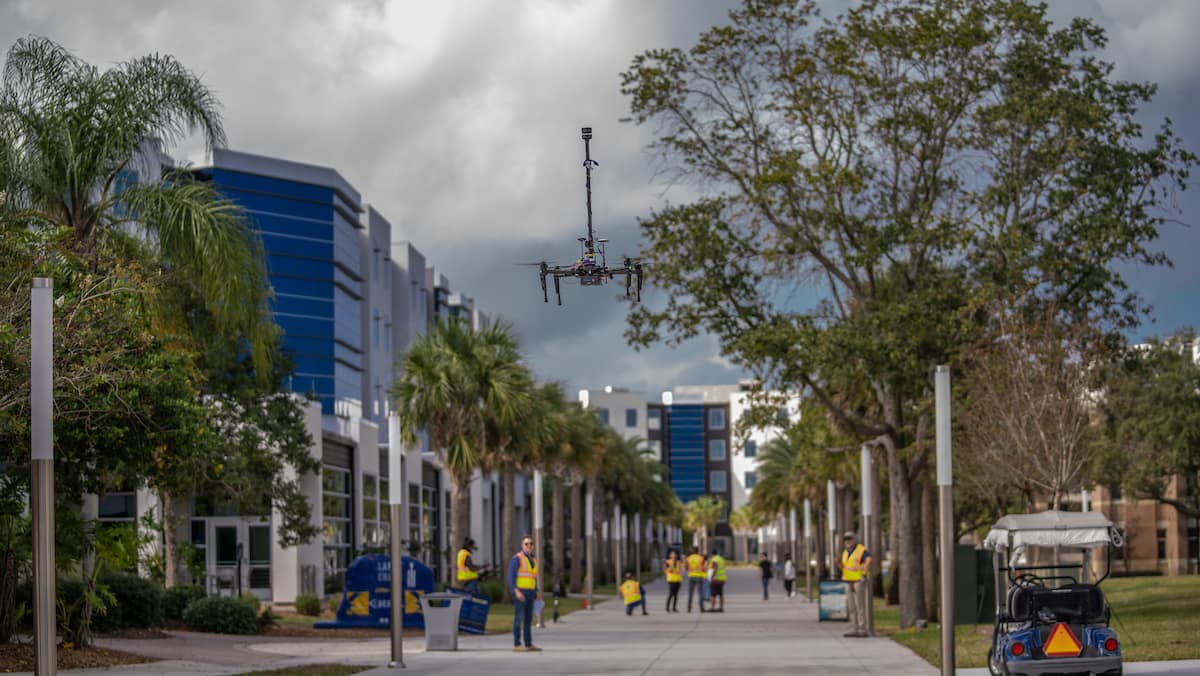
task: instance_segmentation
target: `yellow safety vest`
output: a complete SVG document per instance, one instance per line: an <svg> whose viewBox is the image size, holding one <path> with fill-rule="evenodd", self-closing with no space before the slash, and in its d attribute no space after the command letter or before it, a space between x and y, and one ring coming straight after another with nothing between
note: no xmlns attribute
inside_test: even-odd
<svg viewBox="0 0 1200 676"><path fill-rule="evenodd" d="M866 550L865 546L861 542L855 546L853 551L844 550L841 561L843 566L842 581L858 581L862 579L864 574L862 563L862 557Z"/></svg>
<svg viewBox="0 0 1200 676"><path fill-rule="evenodd" d="M687 557L688 574L689 578L702 578L706 577L705 564L705 560L703 556L698 554L692 554Z"/></svg>
<svg viewBox="0 0 1200 676"><path fill-rule="evenodd" d="M671 582L681 582L682 580L680 561L676 560L667 560L665 563L666 581Z"/></svg>
<svg viewBox="0 0 1200 676"><path fill-rule="evenodd" d="M519 557L519 567L517 573L516 586L520 589L536 589L538 568L536 561L532 560L522 552L518 552L516 556Z"/></svg>
<svg viewBox="0 0 1200 676"><path fill-rule="evenodd" d="M475 580L479 578L479 574L467 567L467 560L471 554L466 548L459 550L457 557L457 579L461 582Z"/></svg>
<svg viewBox="0 0 1200 676"><path fill-rule="evenodd" d="M714 581L724 582L727 578L726 567L726 561L720 555L716 555L710 560L717 565L713 577Z"/></svg>
<svg viewBox="0 0 1200 676"><path fill-rule="evenodd" d="M641 600L639 581L630 579L622 583L621 588L621 593L623 597L625 605L629 605L637 602Z"/></svg>

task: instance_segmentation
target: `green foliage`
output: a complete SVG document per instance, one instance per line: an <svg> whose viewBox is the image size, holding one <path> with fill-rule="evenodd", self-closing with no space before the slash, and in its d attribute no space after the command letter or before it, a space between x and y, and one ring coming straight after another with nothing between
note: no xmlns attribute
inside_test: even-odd
<svg viewBox="0 0 1200 676"><path fill-rule="evenodd" d="M261 629L255 609L248 603L240 599L223 597L207 597L191 602L182 613L183 622L192 630L205 632L231 634L258 634Z"/></svg>
<svg viewBox="0 0 1200 676"><path fill-rule="evenodd" d="M500 579L490 578L480 581L480 594L487 597L493 603L498 603L503 601L505 592L504 588L504 584Z"/></svg>
<svg viewBox="0 0 1200 676"><path fill-rule="evenodd" d="M113 602L106 612L93 619L94 630L105 632L128 628L143 628L160 626L164 618L163 601L164 592L157 582L144 579L130 573L113 573L100 576L99 583L111 593Z"/></svg>
<svg viewBox="0 0 1200 676"><path fill-rule="evenodd" d="M1152 340L1147 349L1134 349L1107 370L1104 377L1105 395L1101 403L1105 424L1105 447L1097 462L1097 472L1102 482L1123 487L1130 497L1153 499L1173 507L1184 517L1200 518L1200 469L1200 367L1192 359L1193 336L1190 332L1164 340ZM1180 490L1168 491L1172 476L1182 477Z"/></svg>
<svg viewBox="0 0 1200 676"><path fill-rule="evenodd" d="M305 593L297 596L295 600L295 607L297 612L302 615L311 616L319 616L321 612L321 600L314 594Z"/></svg>
<svg viewBox="0 0 1200 676"><path fill-rule="evenodd" d="M238 599L249 606L253 611L258 612L261 602L261 600L256 593L249 591L243 591L238 597Z"/></svg>
<svg viewBox="0 0 1200 676"><path fill-rule="evenodd" d="M257 618L260 632L264 631L269 627L278 625L279 621L279 616L273 613L272 609L268 606L261 611Z"/></svg>
<svg viewBox="0 0 1200 676"><path fill-rule="evenodd" d="M203 588L197 585L181 585L164 590L162 600L162 611L165 619L177 621L181 620L184 609L192 602L201 598L205 598L206 594Z"/></svg>
<svg viewBox="0 0 1200 676"><path fill-rule="evenodd" d="M116 599L106 586L92 583L86 580L67 579L58 581L56 595L56 614L58 630L65 645L81 649L89 644L93 619L106 614L116 602Z"/></svg>

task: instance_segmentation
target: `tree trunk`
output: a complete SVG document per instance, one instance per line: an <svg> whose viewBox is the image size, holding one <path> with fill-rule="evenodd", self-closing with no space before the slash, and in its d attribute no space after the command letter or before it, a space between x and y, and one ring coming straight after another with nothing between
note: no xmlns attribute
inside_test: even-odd
<svg viewBox="0 0 1200 676"><path fill-rule="evenodd" d="M578 477L573 477L571 486L570 509L570 517L572 544L571 564L569 572L569 580L570 590L573 594L582 592L582 581L585 555L584 530L586 522L586 517L583 512L582 480Z"/></svg>
<svg viewBox="0 0 1200 676"><path fill-rule="evenodd" d="M931 622L939 620L939 568L936 547L937 522L936 493L931 481L926 478L920 481L921 498L921 527L922 565L926 618ZM952 552L942 552L942 556L954 556Z"/></svg>
<svg viewBox="0 0 1200 676"><path fill-rule="evenodd" d="M179 557L176 523L177 518L173 496L165 491L159 491L159 497L162 513L162 523L164 542L164 586L169 589L178 585L181 569Z"/></svg>
<svg viewBox="0 0 1200 676"><path fill-rule="evenodd" d="M889 578L886 591L886 604L891 605L899 605L899 589L900 567L899 559L900 537L900 521L898 517L901 511L898 498L899 493L889 483L889 518L887 555L889 562ZM887 471L888 467L885 463L883 470Z"/></svg>
<svg viewBox="0 0 1200 676"><path fill-rule="evenodd" d="M552 551L552 578L547 580L548 588L554 590L558 583L565 581L566 577L564 573L565 549L564 526L564 505L561 476L549 476L552 483L551 527Z"/></svg>
<svg viewBox="0 0 1200 676"><path fill-rule="evenodd" d="M905 463L901 462L892 437L884 437L888 448L888 457L890 485L897 494L898 518L900 524L899 573L900 628L904 629L914 626L918 620L925 619L923 582L921 559L920 496L919 483L915 487L907 475L908 471Z"/></svg>
<svg viewBox="0 0 1200 676"><path fill-rule="evenodd" d="M470 533L470 485L471 473L452 473L450 482L452 510L452 522L450 536L451 548L455 547L455 543L461 544ZM457 568L452 565L445 566L447 584L451 586L457 585L456 576Z"/></svg>
<svg viewBox="0 0 1200 676"><path fill-rule="evenodd" d="M506 575L509 558L513 556L519 549L517 545L515 501L516 481L515 471L511 466L506 464L502 470L502 477L503 485L501 542L500 546L501 566L501 574ZM511 593L504 584L504 598L506 602L511 602Z"/></svg>

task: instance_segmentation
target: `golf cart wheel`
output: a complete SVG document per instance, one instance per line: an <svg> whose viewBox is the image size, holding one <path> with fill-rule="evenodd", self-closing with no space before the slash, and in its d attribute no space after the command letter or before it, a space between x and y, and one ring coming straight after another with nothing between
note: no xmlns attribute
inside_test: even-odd
<svg viewBox="0 0 1200 676"><path fill-rule="evenodd" d="M987 663L989 671L993 676L1011 676L1009 671L1002 657L997 656L995 644L989 648L987 655Z"/></svg>

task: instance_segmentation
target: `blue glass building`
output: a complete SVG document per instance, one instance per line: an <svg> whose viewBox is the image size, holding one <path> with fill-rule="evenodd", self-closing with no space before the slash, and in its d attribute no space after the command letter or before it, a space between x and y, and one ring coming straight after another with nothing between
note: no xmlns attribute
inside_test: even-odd
<svg viewBox="0 0 1200 676"><path fill-rule="evenodd" d="M333 169L221 149L214 150L213 166L197 172L211 181L222 195L244 208L263 240L271 286L275 292L272 310L284 333L283 348L296 365L290 388L299 393L312 395L320 401L323 413L348 417L362 414L366 346L362 334L365 263L362 259L363 204L359 192Z"/></svg>

